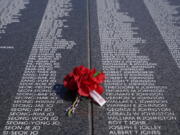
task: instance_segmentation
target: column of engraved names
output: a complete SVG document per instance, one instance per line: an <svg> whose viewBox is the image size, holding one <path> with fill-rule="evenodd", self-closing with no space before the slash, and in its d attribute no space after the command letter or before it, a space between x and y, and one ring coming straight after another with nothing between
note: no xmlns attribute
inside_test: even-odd
<svg viewBox="0 0 180 135"><path fill-rule="evenodd" d="M61 32L65 25L64 24L65 20L56 19L60 17L68 16L71 9L72 5L69 0L65 1L61 0L50 0L46 10L34 44L20 84L17 95L16 95L8 120L4 129L3 135L13 134L17 134L38 135L41 126L45 125L60 126L60 122L58 117L54 115L53 108L54 104L59 103L63 103L63 100L57 100L56 94L52 92L52 87L56 81L56 69L60 68L59 61L61 57L61 53L58 52L59 49L70 49L76 44L72 41L68 41L62 38Z"/></svg>
<svg viewBox="0 0 180 135"><path fill-rule="evenodd" d="M7 25L12 23L15 22L19 22L19 20L18 16L22 15L18 12L20 12L20 10L24 9L27 4L29 4L29 0L12 0L14 1L10 0L1 0L0 3L0 17L1 15L0 22L0 34L5 33L6 33L6 27ZM1 35L0 38L1 40Z"/></svg>
<svg viewBox="0 0 180 135"><path fill-rule="evenodd" d="M110 134L115 135L148 135L160 135L161 126L156 124L148 124L150 121L176 120L175 116L171 109L167 107L167 101L163 94L167 87L165 86L156 86L156 81L154 78L154 73L153 69L156 67L156 63L151 63L149 57L140 55L138 48L134 46L137 45L146 44L146 41L140 38L133 36L138 34L134 30L139 29L131 26L134 20L125 13L119 12L119 7L111 2L105 1L108 3L97 1L100 35L101 49L103 69L108 77L105 84L106 91L107 105L107 112Z"/></svg>
<svg viewBox="0 0 180 135"><path fill-rule="evenodd" d="M169 50L177 64L177 65L180 69L180 45L179 47L180 41L180 28L178 24L180 18L178 8L180 8L180 6L177 4L171 4L171 1L167 0L157 0L159 1L153 0L144 0L144 4L145 4L149 11L161 34ZM174 2L173 0L172 2Z"/></svg>

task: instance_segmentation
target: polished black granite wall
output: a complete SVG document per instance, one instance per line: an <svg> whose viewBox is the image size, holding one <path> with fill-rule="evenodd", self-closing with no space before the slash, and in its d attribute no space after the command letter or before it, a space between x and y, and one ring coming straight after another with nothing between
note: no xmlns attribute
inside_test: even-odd
<svg viewBox="0 0 180 135"><path fill-rule="evenodd" d="M56 91L59 99L63 99L64 103L54 106L53 110L60 119L61 125L59 128L51 126L43 126L38 134L47 135L54 135L58 134L67 135L86 135L90 134L99 135L108 135L109 133L106 106L101 107L87 99L82 99L78 107L74 116L70 118L65 115L66 108L69 107L74 99L70 97L72 95L66 95L66 90L63 86L63 77L71 71L73 67L80 65L89 66L92 68L96 68L101 71L102 69L102 58L101 53L99 32L96 0L72 0L72 10L68 16L63 18L56 18L68 20L64 23L69 27L64 28L62 32L62 38L69 41L73 41L77 44L70 50L62 49L58 51L63 55L59 62L61 66L57 71L57 78L56 76L57 83L51 88ZM18 87L23 73L33 44L39 27L41 23L42 17L48 2L48 0L30 0L25 9L21 10L19 20L21 21L7 25L6 32L5 34L1 34L0 46L14 46L14 49L10 50L4 50L0 49L0 134L2 134L3 129L8 117L12 103L17 92ZM144 55L149 57L151 62L157 63L157 67L154 69L157 85L164 85L168 87L164 94L168 102L168 107L174 111L177 118L176 122L163 121L163 122L152 121L152 123L157 123L162 126L161 131L163 135L179 135L179 107L180 71L169 51L157 27L143 2L139 0L118 0L120 9L119 12L124 13L131 17L135 20L132 27L138 27L137 35L134 36L143 38L146 42L146 43L136 47L140 50L140 55ZM179 2L173 1L169 1L173 5L179 5ZM103 97L107 98L104 93Z"/></svg>

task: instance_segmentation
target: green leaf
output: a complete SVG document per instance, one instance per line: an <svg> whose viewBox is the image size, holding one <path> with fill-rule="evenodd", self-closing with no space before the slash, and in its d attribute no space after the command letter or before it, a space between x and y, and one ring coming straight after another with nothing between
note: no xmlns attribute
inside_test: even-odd
<svg viewBox="0 0 180 135"><path fill-rule="evenodd" d="M101 72L96 72L93 76L95 77L99 75Z"/></svg>

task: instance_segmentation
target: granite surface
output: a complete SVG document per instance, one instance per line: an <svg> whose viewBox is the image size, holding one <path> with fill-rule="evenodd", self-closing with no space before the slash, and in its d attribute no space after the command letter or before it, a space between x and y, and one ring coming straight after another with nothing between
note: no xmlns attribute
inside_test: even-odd
<svg viewBox="0 0 180 135"><path fill-rule="evenodd" d="M109 135L180 135L180 66L180 42L179 38L180 32L179 22L180 18L180 2L177 0L117 0L110 1L104 0L15 0L0 0L0 135ZM65 75L72 71L73 67L82 65L102 71L106 73L107 79L103 85L106 92L102 95L108 102L102 107L92 101L82 98L75 114L71 117L67 117L66 110L72 103L75 99L75 94L67 92L63 85L63 79Z"/></svg>

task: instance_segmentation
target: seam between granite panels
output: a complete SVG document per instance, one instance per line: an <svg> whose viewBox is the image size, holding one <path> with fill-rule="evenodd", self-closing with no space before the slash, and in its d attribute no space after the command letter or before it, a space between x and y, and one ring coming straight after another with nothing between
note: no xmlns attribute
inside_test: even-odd
<svg viewBox="0 0 180 135"><path fill-rule="evenodd" d="M86 10L87 14L87 46L88 60L88 67L91 68L91 51L90 44L91 46L90 37L90 2L89 0L85 1L87 2L87 12ZM89 135L93 135L93 114L92 116L93 112L92 103L90 100L88 103L88 113L89 127Z"/></svg>

